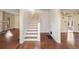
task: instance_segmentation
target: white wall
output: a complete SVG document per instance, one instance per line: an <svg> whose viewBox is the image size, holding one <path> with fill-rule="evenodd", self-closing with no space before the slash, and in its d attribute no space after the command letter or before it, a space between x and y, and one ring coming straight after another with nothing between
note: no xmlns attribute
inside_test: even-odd
<svg viewBox="0 0 79 59"><path fill-rule="evenodd" d="M3 13L4 12L0 11L0 22L4 21L3 20ZM4 31L3 30L2 27L2 23L0 23L0 32Z"/></svg>
<svg viewBox="0 0 79 59"><path fill-rule="evenodd" d="M75 15L73 17L73 31L75 32L79 32L79 25L78 27L79 21L79 14Z"/></svg>
<svg viewBox="0 0 79 59"><path fill-rule="evenodd" d="M60 43L61 42L60 37L60 17L59 10L51 10L50 13L50 24L49 22L50 26L49 25L50 29L51 30L48 30L52 32L51 36L55 39L56 42Z"/></svg>
<svg viewBox="0 0 79 59"><path fill-rule="evenodd" d="M30 14L28 10L23 10L23 19L24 29L27 29L27 27L30 21Z"/></svg>
<svg viewBox="0 0 79 59"><path fill-rule="evenodd" d="M54 10L41 10L40 13L40 26L41 24L40 28L42 33L50 33L48 32L52 31L52 35L51 35L55 40L56 42L60 43L61 42L60 37L60 21L61 17L60 14L60 10L52 9Z"/></svg>
<svg viewBox="0 0 79 59"><path fill-rule="evenodd" d="M22 44L23 44L24 40L23 29L23 10L20 10L20 34L19 39L20 37L19 43Z"/></svg>
<svg viewBox="0 0 79 59"><path fill-rule="evenodd" d="M40 31L43 33L48 33L49 31L49 23L48 25L49 21L49 11L47 10L41 10L40 13Z"/></svg>
<svg viewBox="0 0 79 59"><path fill-rule="evenodd" d="M15 16L15 27L13 28L19 28L19 15L15 15L14 18Z"/></svg>
<svg viewBox="0 0 79 59"><path fill-rule="evenodd" d="M25 28L26 30L28 25L30 18L29 20L30 15L29 17L29 11L25 9L26 10L23 9L21 10L20 11L20 40L19 41L21 45L24 41L24 40Z"/></svg>

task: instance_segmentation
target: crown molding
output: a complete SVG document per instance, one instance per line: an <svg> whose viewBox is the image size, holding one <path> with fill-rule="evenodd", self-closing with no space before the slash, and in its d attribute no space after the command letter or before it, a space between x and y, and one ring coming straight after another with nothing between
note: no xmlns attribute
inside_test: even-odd
<svg viewBox="0 0 79 59"><path fill-rule="evenodd" d="M11 9L1 9L1 11L9 13L14 15L18 15L19 13L19 9L18 11L14 9L9 10ZM14 10L15 10L15 11L14 12Z"/></svg>

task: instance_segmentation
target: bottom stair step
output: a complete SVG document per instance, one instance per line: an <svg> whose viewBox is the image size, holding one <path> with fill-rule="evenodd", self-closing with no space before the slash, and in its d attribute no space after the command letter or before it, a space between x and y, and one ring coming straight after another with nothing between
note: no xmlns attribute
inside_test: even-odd
<svg viewBox="0 0 79 59"><path fill-rule="evenodd" d="M37 39L37 37L25 37L25 39Z"/></svg>
<svg viewBox="0 0 79 59"><path fill-rule="evenodd" d="M40 40L34 39L24 39L24 41L38 41Z"/></svg>

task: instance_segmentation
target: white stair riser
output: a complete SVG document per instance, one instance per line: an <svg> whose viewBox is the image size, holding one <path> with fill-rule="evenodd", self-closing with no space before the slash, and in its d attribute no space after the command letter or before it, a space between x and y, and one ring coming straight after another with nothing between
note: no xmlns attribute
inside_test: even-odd
<svg viewBox="0 0 79 59"><path fill-rule="evenodd" d="M28 29L39 29L36 27L28 27Z"/></svg>
<svg viewBox="0 0 79 59"><path fill-rule="evenodd" d="M37 37L37 35L25 35L25 37Z"/></svg>
<svg viewBox="0 0 79 59"><path fill-rule="evenodd" d="M29 29L31 28L28 29L25 31L30 30L39 30L37 29Z"/></svg>
<svg viewBox="0 0 79 59"><path fill-rule="evenodd" d="M36 26L27 26L30 27L38 27Z"/></svg>
<svg viewBox="0 0 79 59"><path fill-rule="evenodd" d="M27 31L24 33L37 33L39 31Z"/></svg>
<svg viewBox="0 0 79 59"><path fill-rule="evenodd" d="M37 31L26 31L25 34L28 33L37 33Z"/></svg>
<svg viewBox="0 0 79 59"><path fill-rule="evenodd" d="M28 29L24 31L28 32L26 31L33 32L37 32L39 30L30 30L32 29L28 30Z"/></svg>
<svg viewBox="0 0 79 59"><path fill-rule="evenodd" d="M25 33L25 35L37 35L39 33Z"/></svg>
<svg viewBox="0 0 79 59"><path fill-rule="evenodd" d="M31 26L39 26L37 25L28 25Z"/></svg>
<svg viewBox="0 0 79 59"><path fill-rule="evenodd" d="M28 24L31 25L38 25L36 24Z"/></svg>

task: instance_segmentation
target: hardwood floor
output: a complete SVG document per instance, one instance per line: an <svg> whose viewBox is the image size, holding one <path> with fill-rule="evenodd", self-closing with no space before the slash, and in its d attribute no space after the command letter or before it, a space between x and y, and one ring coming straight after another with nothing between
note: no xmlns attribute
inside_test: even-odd
<svg viewBox="0 0 79 59"><path fill-rule="evenodd" d="M79 48L79 33L75 32L74 33L75 45L76 48Z"/></svg>
<svg viewBox="0 0 79 59"><path fill-rule="evenodd" d="M0 49L16 49L19 44L19 30L18 29L11 29L10 31L13 33L13 36L12 37L8 39L5 37L5 33L8 32L6 31L6 32L0 34ZM9 40L9 41L8 41Z"/></svg>
<svg viewBox="0 0 79 59"><path fill-rule="evenodd" d="M47 33L41 33L41 41L40 42L34 41L33 42L31 41L24 42L24 44L19 48L22 49L75 49L79 48L79 33L73 33L75 38L74 37L75 43L74 45L71 45L71 44L67 42L67 33L61 33L61 44L59 44L52 38L48 36L51 36Z"/></svg>
<svg viewBox="0 0 79 59"><path fill-rule="evenodd" d="M65 48L65 49L69 48L69 49L72 49L73 48L73 49L76 49L79 48L79 33L78 32L74 32L72 33L70 32L72 35L69 35L72 36L70 39L74 39L73 45L67 42L68 38L67 38L68 37L68 33L65 32L61 33L61 45L62 45L62 48ZM73 36L72 35L73 35Z"/></svg>
<svg viewBox="0 0 79 59"><path fill-rule="evenodd" d="M59 46L61 45L57 43L53 40L55 39L50 39L48 38L49 34L47 33L41 33L41 41L40 42L36 41L31 42L33 41L28 41L24 42L24 43L21 48L22 49L49 49L58 48L62 48Z"/></svg>
<svg viewBox="0 0 79 59"><path fill-rule="evenodd" d="M74 35L73 39L74 37L74 43L76 44L72 45L71 44L67 42L67 33L61 33L61 44L59 44L47 33L43 33L39 34L41 35L41 41L40 42L36 41L26 41L21 45L19 45L19 30L17 29L12 29L11 32L15 35L13 36L8 40L10 40L8 43L6 36L5 38L5 33L7 32L0 34L0 49L72 49L79 48L79 33L75 32L73 33Z"/></svg>

